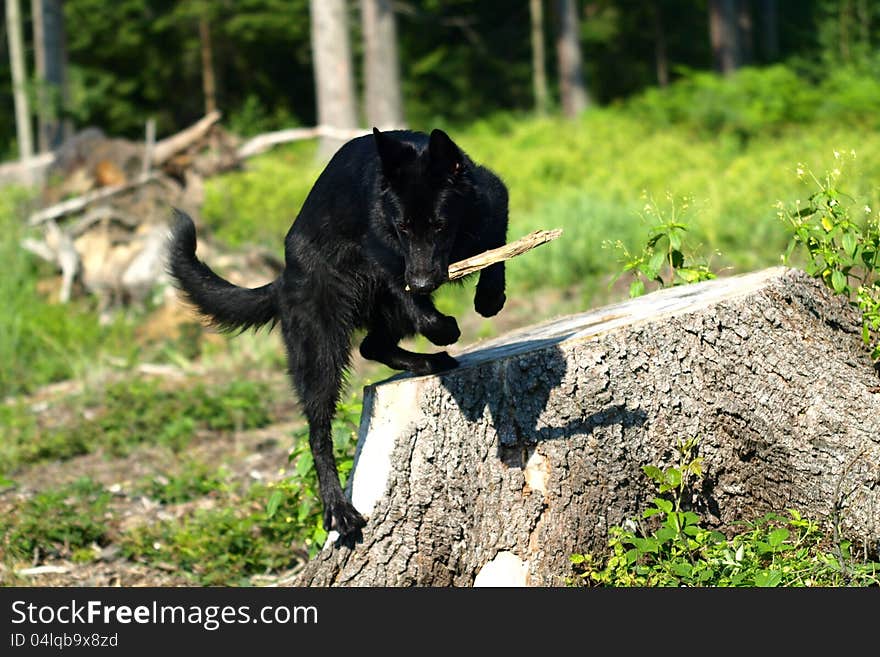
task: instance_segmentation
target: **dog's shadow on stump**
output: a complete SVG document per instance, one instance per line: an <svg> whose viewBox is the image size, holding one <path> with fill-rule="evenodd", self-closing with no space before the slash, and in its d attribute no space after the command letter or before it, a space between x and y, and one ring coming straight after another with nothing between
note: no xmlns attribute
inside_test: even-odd
<svg viewBox="0 0 880 657"><path fill-rule="evenodd" d="M493 360L486 360L483 354L463 355L459 368L440 377L441 383L455 400L460 411L469 422L477 422L488 411L498 438L498 457L512 465L518 462L523 451L543 441L565 438L578 434L589 434L599 427L620 424L624 429L643 425L648 417L644 411L612 404L571 418L571 406L596 409L595 400L585 400L581 403L551 401L553 390L563 383L568 369L568 361L558 345L566 336L540 340L531 340L505 345L502 349L509 355Z"/></svg>

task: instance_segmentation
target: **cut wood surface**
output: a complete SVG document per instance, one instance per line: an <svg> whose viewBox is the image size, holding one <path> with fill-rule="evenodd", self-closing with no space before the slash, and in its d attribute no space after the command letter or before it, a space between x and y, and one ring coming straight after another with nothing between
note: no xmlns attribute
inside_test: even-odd
<svg viewBox="0 0 880 657"><path fill-rule="evenodd" d="M347 484L354 504L368 519L362 542L351 549L328 544L306 567L295 584L303 586L383 586L562 585L571 573L570 553L605 550L610 527L640 518L657 492L641 467L675 465L679 442L696 436L706 475L685 503L721 532L741 528L735 523L794 508L830 529L833 522L857 544L876 550L880 533L880 399L878 377L860 337L860 319L854 307L800 270L774 269L664 290L625 302L517 331L455 353L460 368L436 376L399 375L366 388L355 465Z"/></svg>
<svg viewBox="0 0 880 657"><path fill-rule="evenodd" d="M551 230L541 230L535 231L515 241L498 248L486 251L476 256L449 265L448 274L449 280L454 280L466 276L498 262L502 262L523 254L541 245L558 238L562 233L562 229L555 229Z"/></svg>

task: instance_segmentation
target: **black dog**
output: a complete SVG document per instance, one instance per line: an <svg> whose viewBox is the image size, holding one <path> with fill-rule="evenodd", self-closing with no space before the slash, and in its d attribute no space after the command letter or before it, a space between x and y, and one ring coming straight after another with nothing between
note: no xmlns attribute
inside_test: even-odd
<svg viewBox="0 0 880 657"><path fill-rule="evenodd" d="M461 335L455 318L441 314L433 305L430 294L447 280L448 264L505 244L508 219L508 189L494 173L474 163L441 129L430 134L408 131L381 132L374 128L373 134L343 144L316 181L285 239L285 269L276 281L255 289L240 288L217 276L195 256L196 238L194 225L187 215L177 210L169 251L169 271L187 298L221 330L240 331L280 321L292 381L304 407L324 511L324 528L337 530L343 543L357 541L365 521L343 494L332 449L331 424L350 357L352 334L358 328L367 329L359 350L362 356L397 369L426 375L456 367L457 361L446 352L427 354L414 353L397 346L400 339L420 333L437 346L455 343ZM487 317L497 314L505 303L505 276L503 262L481 270L474 300L475 311Z"/></svg>

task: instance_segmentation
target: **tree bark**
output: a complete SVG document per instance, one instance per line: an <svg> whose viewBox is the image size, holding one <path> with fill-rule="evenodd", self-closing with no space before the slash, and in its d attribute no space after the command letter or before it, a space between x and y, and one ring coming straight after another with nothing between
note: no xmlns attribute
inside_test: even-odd
<svg viewBox="0 0 880 657"><path fill-rule="evenodd" d="M213 51L209 18L207 14L207 10L203 8L199 16L199 28L204 102L205 112L206 115L210 114L217 109L216 91L216 85L213 64Z"/></svg>
<svg viewBox="0 0 880 657"><path fill-rule="evenodd" d="M30 159L33 155L33 137L26 83L27 75L24 56L20 8L18 0L6 0L6 18L11 70L12 74L13 90L19 157L22 161Z"/></svg>
<svg viewBox="0 0 880 657"><path fill-rule="evenodd" d="M540 115L545 115L548 110L548 100L549 96L547 84L545 56L546 49L544 35L543 0L529 0L531 23L532 70L533 90L536 112Z"/></svg>
<svg viewBox="0 0 880 657"><path fill-rule="evenodd" d="M740 65L739 54L736 0L709 0L709 19L710 37L714 63L716 70L726 75L732 74Z"/></svg>
<svg viewBox="0 0 880 657"><path fill-rule="evenodd" d="M58 148L70 132L70 127L64 118L64 110L67 104L69 94L67 80L67 55L63 8L60 0L32 0L35 64L38 83L38 140L40 152L46 152Z"/></svg>
<svg viewBox="0 0 880 657"><path fill-rule="evenodd" d="M661 87L667 87L669 83L669 66L665 31L663 23L661 7L658 0L653 0L652 4L654 21L655 47L655 62L658 85Z"/></svg>
<svg viewBox="0 0 880 657"><path fill-rule="evenodd" d="M356 507L369 518L362 541L352 549L328 545L304 568L298 586L382 586L561 585L570 574L570 553L605 551L609 528L639 517L657 493L640 468L675 464L675 449L682 440L696 436L705 474L690 504L709 525L724 532L766 513L795 509L822 523L838 522L843 533L875 551L880 532L880 392L877 374L861 341L859 315L845 300L799 270L777 268L668 290L516 332L457 355L461 367L439 376L398 376L366 388L356 462L347 486Z"/></svg>
<svg viewBox="0 0 880 657"><path fill-rule="evenodd" d="M399 128L404 125L403 108L400 81L395 16L390 0L361 0L362 27L364 43L366 117L369 125L382 129Z"/></svg>
<svg viewBox="0 0 880 657"><path fill-rule="evenodd" d="M752 63L754 56L754 46L753 23L750 4L749 0L736 0L737 50L738 65L743 66Z"/></svg>
<svg viewBox="0 0 880 657"><path fill-rule="evenodd" d="M579 31L579 23L575 0L557 0L556 5L557 31L556 43L561 101L564 116L574 119L590 105L589 96L585 87Z"/></svg>
<svg viewBox="0 0 880 657"><path fill-rule="evenodd" d="M312 49L319 125L345 129L357 127L356 103L351 53L349 40L348 17L345 0L311 0L310 5ZM321 137L318 155L321 159L328 159L344 142L331 137Z"/></svg>

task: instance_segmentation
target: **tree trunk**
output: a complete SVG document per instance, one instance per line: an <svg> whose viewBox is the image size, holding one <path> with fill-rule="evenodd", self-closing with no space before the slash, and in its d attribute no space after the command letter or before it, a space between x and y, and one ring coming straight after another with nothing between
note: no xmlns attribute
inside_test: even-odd
<svg viewBox="0 0 880 657"><path fill-rule="evenodd" d="M540 115L546 115L548 108L548 91L546 73L545 53L546 49L544 37L543 4L542 0L529 0L531 21L532 70L534 99L536 112Z"/></svg>
<svg viewBox="0 0 880 657"><path fill-rule="evenodd" d="M40 152L46 152L58 148L71 131L64 119L64 110L68 102L66 38L64 24L63 8L60 0L32 0L35 60L35 65L38 83L38 140Z"/></svg>
<svg viewBox="0 0 880 657"><path fill-rule="evenodd" d="M216 91L216 85L213 64L213 51L209 18L204 8L199 17L199 29L201 56L203 89L205 113L207 115L213 113L217 108Z"/></svg>
<svg viewBox="0 0 880 657"><path fill-rule="evenodd" d="M751 10L749 0L736 0L736 6L737 40L737 49L738 65L741 66L751 64L754 58L754 48L753 25Z"/></svg>
<svg viewBox="0 0 880 657"><path fill-rule="evenodd" d="M345 0L311 0L310 5L312 49L319 125L335 128L356 128L357 122L355 92L349 37L347 8ZM330 158L343 142L330 137L321 137L318 157L325 160Z"/></svg>
<svg viewBox="0 0 880 657"><path fill-rule="evenodd" d="M736 0L709 0L709 17L710 37L714 63L716 70L726 75L732 74L740 65L739 56Z"/></svg>
<svg viewBox="0 0 880 657"><path fill-rule="evenodd" d="M575 0L557 0L556 5L557 31L556 43L561 101L564 116L571 118L575 118L589 106L589 97L585 87L579 33L579 23Z"/></svg>
<svg viewBox="0 0 880 657"><path fill-rule="evenodd" d="M404 123L401 94L395 18L390 0L361 0L362 27L364 43L365 73L366 117L369 125L382 129L403 127Z"/></svg>
<svg viewBox="0 0 880 657"><path fill-rule="evenodd" d="M662 18L662 13L660 4L657 0L653 0L652 4L654 19L655 47L655 60L658 85L665 88L669 83L669 67L665 31Z"/></svg>
<svg viewBox="0 0 880 657"><path fill-rule="evenodd" d="M778 60L779 54L778 4L776 0L761 0L761 40L763 48L764 61L768 63Z"/></svg>
<svg viewBox="0 0 880 657"><path fill-rule="evenodd" d="M26 87L27 77L23 46L21 17L19 4L19 0L6 0L6 18L11 70L12 74L13 90L17 135L17 143L20 160L27 160L33 156L33 140L29 106Z"/></svg>
<svg viewBox="0 0 880 657"><path fill-rule="evenodd" d="M575 551L605 552L609 528L639 517L656 493L641 469L644 465L672 466L679 441L697 436L705 473L691 506L712 527L729 532L738 522L793 508L827 525L842 508L838 521L844 534L875 551L880 532L880 398L877 375L861 341L859 315L847 302L801 271L775 268L751 274L668 289L626 302L512 333L460 355L461 367L442 376L399 376L366 388L356 462L348 486L355 506L368 517L363 541L351 549L328 545L304 568L297 585L464 586L487 584L560 585L571 572L568 556Z"/></svg>

